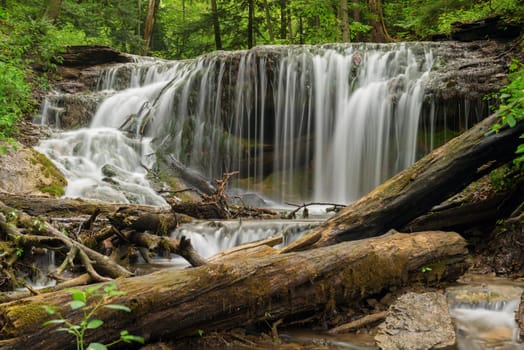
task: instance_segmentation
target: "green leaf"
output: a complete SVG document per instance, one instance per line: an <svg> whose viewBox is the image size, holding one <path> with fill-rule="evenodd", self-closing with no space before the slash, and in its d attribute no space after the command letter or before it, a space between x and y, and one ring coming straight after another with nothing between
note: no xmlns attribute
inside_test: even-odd
<svg viewBox="0 0 524 350"><path fill-rule="evenodd" d="M87 348L86 350L107 350L107 347L105 345L98 343L90 343Z"/></svg>
<svg viewBox="0 0 524 350"><path fill-rule="evenodd" d="M103 325L104 322L102 320L96 319L92 319L94 320L89 321L86 328L89 329L95 329Z"/></svg>
<svg viewBox="0 0 524 350"><path fill-rule="evenodd" d="M45 305L41 307L49 314L52 315L56 314L56 310L51 306L47 306Z"/></svg>
<svg viewBox="0 0 524 350"><path fill-rule="evenodd" d="M511 115L506 117L506 121L510 127L514 127L515 126L517 122L515 118Z"/></svg>
<svg viewBox="0 0 524 350"><path fill-rule="evenodd" d="M85 289L86 293L91 294L96 291L100 289L101 287L97 285L92 285L94 286L91 286Z"/></svg>
<svg viewBox="0 0 524 350"><path fill-rule="evenodd" d="M72 295L72 299L75 301L82 301L80 302L86 303L87 298L86 293L80 290L73 290L71 291Z"/></svg>
<svg viewBox="0 0 524 350"><path fill-rule="evenodd" d="M131 309L128 307L124 305L118 304L106 304L108 305L104 305L104 307L110 309L119 310L127 312L131 312Z"/></svg>
<svg viewBox="0 0 524 350"><path fill-rule="evenodd" d="M65 320L63 319L53 319L55 320L50 320L43 323L43 326L46 326L56 324L61 324L65 322Z"/></svg>
<svg viewBox="0 0 524 350"><path fill-rule="evenodd" d="M58 331L66 332L74 334L71 330L70 328L62 327L58 328L55 330Z"/></svg>
<svg viewBox="0 0 524 350"><path fill-rule="evenodd" d="M143 344L144 344L144 338L139 336L131 335L127 330L123 330L120 334L120 339L125 342L127 343L136 342Z"/></svg>
<svg viewBox="0 0 524 350"><path fill-rule="evenodd" d="M104 291L107 293L111 292L112 291L117 289L117 288L116 284L112 283L108 284L108 285L104 287Z"/></svg>
<svg viewBox="0 0 524 350"><path fill-rule="evenodd" d="M114 290L107 293L111 296L114 296L125 295L126 293L122 291Z"/></svg>
<svg viewBox="0 0 524 350"><path fill-rule="evenodd" d="M73 301L69 304L72 310L75 310L83 307L86 306L86 303L82 301Z"/></svg>

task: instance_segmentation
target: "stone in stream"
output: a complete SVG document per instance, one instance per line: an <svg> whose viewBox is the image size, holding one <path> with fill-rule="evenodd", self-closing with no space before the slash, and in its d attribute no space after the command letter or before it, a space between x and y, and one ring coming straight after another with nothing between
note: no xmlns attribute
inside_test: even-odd
<svg viewBox="0 0 524 350"><path fill-rule="evenodd" d="M378 328L378 334L374 337L378 347L383 350L398 350L451 349L455 348L456 340L454 328L452 320L448 310L448 304L445 296L434 292L420 294L418 293L407 293L398 298L389 308L387 318Z"/></svg>

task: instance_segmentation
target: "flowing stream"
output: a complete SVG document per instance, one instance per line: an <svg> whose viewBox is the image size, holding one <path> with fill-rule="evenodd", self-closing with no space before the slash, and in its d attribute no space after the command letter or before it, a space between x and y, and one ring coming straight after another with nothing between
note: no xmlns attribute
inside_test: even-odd
<svg viewBox="0 0 524 350"><path fill-rule="evenodd" d="M96 104L96 112L88 127L69 131L57 130L53 137L40 143L38 148L57 164L68 180L65 196L103 200L108 202L166 205L164 199L151 189L148 174L162 157L171 156L210 179L219 178L225 172L240 170L239 180L234 184L245 191L256 191L277 202L314 200L347 203L355 200L445 141L449 117L436 106L432 96L425 93L432 78L432 70L439 60L437 44L415 43L411 44L357 44L318 46L277 46L230 53L218 52L192 60L174 62L136 57L134 63L114 65L101 73L90 101ZM275 222L198 222L182 226L172 234L189 236L197 251L206 257L240 244L281 234L285 245L316 225L315 221ZM509 322L515 301L504 304L452 308L460 331L472 335L461 338L460 349L483 349L475 339L479 333L487 333L485 325L491 323L513 330ZM63 102L72 96L53 96L43 105L41 120L58 128L67 107ZM467 101L459 108L466 127L483 117L481 110ZM186 266L180 259L158 260L158 264ZM515 345L510 335L509 346Z"/></svg>

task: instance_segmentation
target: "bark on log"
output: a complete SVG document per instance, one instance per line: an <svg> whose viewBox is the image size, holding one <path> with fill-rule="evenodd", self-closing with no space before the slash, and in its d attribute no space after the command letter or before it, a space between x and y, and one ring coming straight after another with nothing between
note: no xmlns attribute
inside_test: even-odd
<svg viewBox="0 0 524 350"><path fill-rule="evenodd" d="M126 208L131 209L145 213L168 214L172 211L168 206L163 207L133 204L117 204L94 201L88 201L77 199L62 198L58 199L46 197L14 195L0 192L0 201L10 207L23 211L32 216L61 217L59 218L77 217L82 214L90 215L96 210L100 210L100 215L106 215L114 212L119 209Z"/></svg>
<svg viewBox="0 0 524 350"><path fill-rule="evenodd" d="M390 229L399 229L414 219L463 189L471 182L478 179L488 171L512 159L517 145L522 141L518 138L524 131L524 121L514 127L486 136L499 117L493 115L423 158L338 213L338 214L325 222L308 235L284 248L282 252L295 251L331 245L343 241L360 239L382 235Z"/></svg>
<svg viewBox="0 0 524 350"><path fill-rule="evenodd" d="M107 46L71 46L66 49L66 51L60 55L62 58L58 65L70 67L86 67L96 65L112 63L123 63L132 62L131 57L125 55Z"/></svg>
<svg viewBox="0 0 524 350"><path fill-rule="evenodd" d="M120 330L127 329L130 333L142 336L149 342L197 335L199 330L206 332L228 329L264 321L270 322L281 319L285 322L307 312L332 313L338 305L356 302L373 294L413 283L425 283L431 285L439 281L454 280L467 269L467 252L465 240L456 233L436 232L425 232L414 234L393 233L373 239L338 244L334 246L286 254L273 254L264 258L248 259L241 264L225 262L212 264L192 269L175 270L168 269L145 276L124 279L115 281L119 289L127 294L113 297L106 302L126 305L132 309L130 314L108 309L98 316L105 322L103 327L89 331L86 335L86 342L105 342L118 338ZM62 332L52 333L51 329L42 327L42 323L50 318L41 305L64 306L71 300L71 296L63 292L55 292L0 305L0 348L7 349L37 348L42 349L71 349L75 346L72 335ZM61 314L75 324L81 321L81 312L64 307ZM432 271L420 272L423 266L432 266Z"/></svg>

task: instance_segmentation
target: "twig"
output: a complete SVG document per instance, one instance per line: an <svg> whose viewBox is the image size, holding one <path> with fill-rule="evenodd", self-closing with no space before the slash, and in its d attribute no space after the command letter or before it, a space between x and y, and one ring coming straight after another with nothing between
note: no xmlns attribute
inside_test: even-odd
<svg viewBox="0 0 524 350"><path fill-rule="evenodd" d="M291 212L286 216L288 219L295 218L296 213L303 208L306 208L310 206L317 205L333 206L333 211L337 211L337 208L342 208L346 206L345 204L328 203L322 202L313 202L301 204L298 204L287 202L284 204L297 207L297 209L296 209Z"/></svg>
<svg viewBox="0 0 524 350"><path fill-rule="evenodd" d="M348 323L339 326L331 329L327 332L330 334L338 334L346 332L353 329L358 329L370 324L380 321L386 318L388 312L384 311L368 315Z"/></svg>

